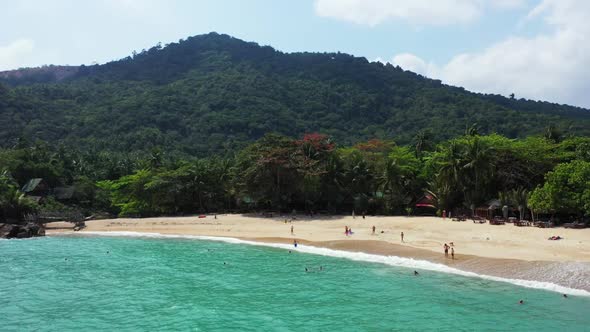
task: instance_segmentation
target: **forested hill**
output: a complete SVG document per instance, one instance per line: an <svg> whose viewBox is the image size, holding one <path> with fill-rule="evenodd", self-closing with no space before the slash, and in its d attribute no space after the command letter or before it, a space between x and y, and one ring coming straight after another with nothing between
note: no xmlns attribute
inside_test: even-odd
<svg viewBox="0 0 590 332"><path fill-rule="evenodd" d="M212 33L193 37L164 46L157 46L129 57L102 65L84 66L53 66L0 73L0 128L0 146L10 146L21 136L29 140L39 139L82 149L121 151L147 150L154 147L200 156L236 150L272 131L294 137L310 132L319 132L333 136L340 144L350 144L374 138L391 139L399 143L409 143L419 131L429 132L436 141L463 134L467 128L477 128L480 134L495 132L511 137L543 133L548 126L555 126L566 134L590 134L590 111L576 107L472 93L395 67L340 53L284 53L224 35Z"/></svg>

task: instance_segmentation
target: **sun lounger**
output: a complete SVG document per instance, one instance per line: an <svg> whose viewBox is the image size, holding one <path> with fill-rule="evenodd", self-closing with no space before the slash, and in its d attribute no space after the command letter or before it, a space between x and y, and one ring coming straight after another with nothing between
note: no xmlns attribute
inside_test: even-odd
<svg viewBox="0 0 590 332"><path fill-rule="evenodd" d="M490 225L504 225L505 223L505 221L501 218L495 218L491 220L490 221Z"/></svg>
<svg viewBox="0 0 590 332"><path fill-rule="evenodd" d="M575 223L567 223L562 225L566 228L581 229L586 228L586 224L577 222L573 222Z"/></svg>
<svg viewBox="0 0 590 332"><path fill-rule="evenodd" d="M478 216L475 216L472 218L473 222L473 223L477 223L481 224L486 223L486 219L483 218Z"/></svg>
<svg viewBox="0 0 590 332"><path fill-rule="evenodd" d="M525 220L517 220L513 222L515 226L521 227L525 226L529 226L529 221Z"/></svg>

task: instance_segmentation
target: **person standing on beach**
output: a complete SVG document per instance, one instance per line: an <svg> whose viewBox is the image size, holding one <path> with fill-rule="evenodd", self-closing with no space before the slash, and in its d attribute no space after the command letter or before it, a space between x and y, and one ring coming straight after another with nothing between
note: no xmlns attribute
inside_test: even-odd
<svg viewBox="0 0 590 332"><path fill-rule="evenodd" d="M345 226L345 235L348 236L349 232L348 226Z"/></svg>
<svg viewBox="0 0 590 332"><path fill-rule="evenodd" d="M400 235L401 237L401 242L404 242L404 235L403 230Z"/></svg>
<svg viewBox="0 0 590 332"><path fill-rule="evenodd" d="M374 236L376 229L376 228L373 224L372 229L372 233Z"/></svg>
<svg viewBox="0 0 590 332"><path fill-rule="evenodd" d="M446 242L443 247L444 249L445 257L448 257L448 253L449 247Z"/></svg>
<svg viewBox="0 0 590 332"><path fill-rule="evenodd" d="M291 235L295 234L294 233L294 227L292 224L291 229Z"/></svg>
<svg viewBox="0 0 590 332"><path fill-rule="evenodd" d="M454 261L454 256L455 252L454 247L451 247L451 256Z"/></svg>

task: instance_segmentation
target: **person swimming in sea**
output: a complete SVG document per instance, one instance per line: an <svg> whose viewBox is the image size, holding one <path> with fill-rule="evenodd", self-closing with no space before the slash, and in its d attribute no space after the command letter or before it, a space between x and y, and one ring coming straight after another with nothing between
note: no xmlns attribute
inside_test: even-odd
<svg viewBox="0 0 590 332"><path fill-rule="evenodd" d="M418 276L419 274L415 269L414 274L414 276Z"/></svg>

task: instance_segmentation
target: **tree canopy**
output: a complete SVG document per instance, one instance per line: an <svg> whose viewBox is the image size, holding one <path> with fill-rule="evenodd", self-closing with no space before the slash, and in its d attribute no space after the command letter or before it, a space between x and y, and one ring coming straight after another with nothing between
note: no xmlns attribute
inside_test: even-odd
<svg viewBox="0 0 590 332"><path fill-rule="evenodd" d="M341 145L326 134L310 133L294 139L278 134L268 134L229 157L181 157L158 148L148 153L132 155L109 152L88 155L87 151L69 150L41 142L20 142L10 149L0 149L0 219L22 219L26 213L41 211L75 210L87 215L99 212L136 217L230 211L260 211L344 213L393 214L424 213L416 210L415 203L427 194L433 197L435 206L428 214L444 210L468 214L476 207L485 206L489 200L499 200L501 204L510 206L515 216L524 218L530 215L529 210L560 216L564 219L590 217L590 161L587 153L590 137L569 137L558 142L543 136L513 139L498 135L463 135L425 148L417 144L400 145L394 142L374 139L351 146ZM20 190L32 178L41 178L53 189L38 205ZM72 188L72 195L65 201L61 200L55 188Z"/></svg>
<svg viewBox="0 0 590 332"><path fill-rule="evenodd" d="M464 134L467 128L471 134L499 134L512 138L543 134L555 141L569 135L590 134L588 110L564 105L472 93L395 67L341 53L285 53L227 36L212 33L193 37L163 46L159 45L126 58L101 65L75 67L51 66L38 69L24 69L0 74L0 99L0 146L11 147L20 138L44 141L82 150L125 152L148 152L157 148L187 156L230 155L272 131L293 138L312 132L320 132L347 146L372 139L393 140L400 144L412 143L418 147L417 156L434 144Z"/></svg>

